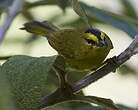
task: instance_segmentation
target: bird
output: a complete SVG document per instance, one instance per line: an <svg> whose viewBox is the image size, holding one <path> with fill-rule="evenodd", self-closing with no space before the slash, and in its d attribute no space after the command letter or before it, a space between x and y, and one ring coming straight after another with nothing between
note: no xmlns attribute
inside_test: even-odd
<svg viewBox="0 0 138 110"><path fill-rule="evenodd" d="M58 54L64 58L66 65L66 67L76 71L81 71L79 72L86 71L92 71L100 67L100 66L104 61L111 49L113 49L113 45L112 42L106 33L98 29L92 28L81 28L65 29L61 29L51 23L52 22L46 21L41 22L37 21L32 21L24 24L24 27L20 28L23 30L26 30L27 32L42 36L46 37L48 41L52 48L54 48L58 53Z"/></svg>

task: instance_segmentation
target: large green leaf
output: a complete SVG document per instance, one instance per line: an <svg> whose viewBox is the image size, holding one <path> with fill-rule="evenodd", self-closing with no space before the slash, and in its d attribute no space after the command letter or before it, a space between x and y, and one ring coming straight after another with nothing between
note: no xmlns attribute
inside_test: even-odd
<svg viewBox="0 0 138 110"><path fill-rule="evenodd" d="M6 77L10 83L12 94L12 96L15 101L16 106L18 110L37 110L38 105L40 100L48 91L48 89L47 76L52 67L53 63L55 62L56 56L48 57L42 57L38 58L27 56L15 56L11 58L7 61L7 62L3 64L2 69L2 74L5 74L6 76Z"/></svg>
<svg viewBox="0 0 138 110"><path fill-rule="evenodd" d="M80 4L85 8L88 13L89 16L94 17L103 21L112 25L112 26L116 26L115 27L122 30L128 34L133 38L134 38L134 37L138 32L138 22L133 19L130 18L126 16L127 17L119 15L106 11L104 11L101 9L96 8L92 6L89 6L83 3Z"/></svg>
<svg viewBox="0 0 138 110"><path fill-rule="evenodd" d="M6 79L5 74L2 74L1 64L0 67L0 110L13 110L13 105L11 96L10 91L9 84L7 80Z"/></svg>
<svg viewBox="0 0 138 110"><path fill-rule="evenodd" d="M54 61L54 57L49 57L48 58L52 59L51 61L49 60L47 63L47 57L46 57L42 58L37 58L26 56L15 56L7 61L3 66L2 68L3 68L2 74L8 75L7 77L11 84L12 91L14 99L15 99L17 108L23 110L27 110L31 108L32 110L36 110L38 104L41 97L40 96L37 92L40 91L42 95L42 97L51 92L56 88L58 87L58 80L56 75L54 71L52 70L49 71L49 75L44 69L45 72L43 72L39 69L41 68L41 69L45 67L49 61L51 62L52 63ZM61 110L77 108L87 105L90 105L78 102L71 102L69 103L65 103L57 105L56 104L56 109L60 109ZM33 86L29 86L35 84L39 84L40 79L42 79L43 80L41 84L43 84L34 90L32 90L32 91L34 95L33 96L30 90L33 89ZM80 74L71 73L70 72L71 76L69 75L74 81L78 79L79 76L80 78ZM35 69L38 69L39 72L34 72L36 73L30 72L33 67L35 68L31 71L35 71ZM51 108L47 109L49 110L55 110L54 106ZM42 72L41 75L40 74L39 76L40 72ZM27 76L31 76L30 78ZM38 63L40 65L37 65ZM39 97L38 98L38 99L35 98ZM27 102L26 103L26 104L23 103ZM35 67L33 66L36 65ZM44 75L45 77L42 76ZM75 74L75 79L74 77ZM30 101L25 101L28 100ZM58 63L60 63L59 61ZM35 64L36 62L37 64ZM48 66L47 68L49 68ZM24 88L25 86L25 90ZM35 94L36 92L36 96ZM24 98L24 102L23 100ZM33 108L32 106L33 104ZM42 65L44 66L41 66ZM30 75L27 75L28 74ZM41 87L42 86L44 87ZM43 89L45 90L42 90ZM19 102L21 103L18 103ZM24 107L26 108L23 108Z"/></svg>

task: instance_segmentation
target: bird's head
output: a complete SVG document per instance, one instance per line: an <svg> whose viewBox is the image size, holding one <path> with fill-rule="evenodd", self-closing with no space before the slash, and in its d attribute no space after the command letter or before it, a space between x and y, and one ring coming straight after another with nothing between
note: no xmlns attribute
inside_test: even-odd
<svg viewBox="0 0 138 110"><path fill-rule="evenodd" d="M107 41L106 43L107 35L105 33L100 31L101 30L93 29L87 29L84 34L83 37L87 42L89 44L95 46L102 47L107 46Z"/></svg>

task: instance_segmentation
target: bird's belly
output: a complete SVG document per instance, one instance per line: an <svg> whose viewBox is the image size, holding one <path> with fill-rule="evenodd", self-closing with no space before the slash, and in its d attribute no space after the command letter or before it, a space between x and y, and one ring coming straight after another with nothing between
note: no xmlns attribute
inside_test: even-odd
<svg viewBox="0 0 138 110"><path fill-rule="evenodd" d="M82 57L84 58L80 59L77 59L65 58L68 68L69 67L76 70L81 71L89 71L97 69L102 63L108 54L109 52L109 50L106 50L102 51L104 50L100 50L92 54L88 55L88 54Z"/></svg>

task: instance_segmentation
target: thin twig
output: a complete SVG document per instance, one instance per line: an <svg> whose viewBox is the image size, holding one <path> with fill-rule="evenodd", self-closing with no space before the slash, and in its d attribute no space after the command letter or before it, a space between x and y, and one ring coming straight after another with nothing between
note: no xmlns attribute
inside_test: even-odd
<svg viewBox="0 0 138 110"><path fill-rule="evenodd" d="M78 1L79 0L70 0L72 6L74 10L83 20L86 24L87 26L88 24L89 28L92 28L92 26L88 18L87 14L85 10L80 4Z"/></svg>
<svg viewBox="0 0 138 110"><path fill-rule="evenodd" d="M126 50L121 53L121 54L117 56L115 62L110 62L105 65L96 71L82 79L73 84L72 83L72 88L74 92L76 92L87 86L92 83L103 77L113 71L117 69L120 65L124 63L129 59L130 59L130 57L138 53L138 35L136 35L135 39L133 41Z"/></svg>
<svg viewBox="0 0 138 110"><path fill-rule="evenodd" d="M6 13L6 17L3 24L0 28L0 44L2 42L6 33L12 22L18 13L22 10L23 2L25 0L14 0L13 5L12 3L11 8L10 6Z"/></svg>

